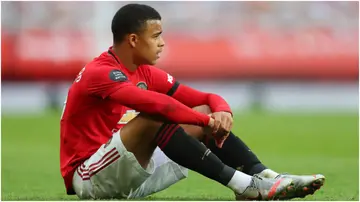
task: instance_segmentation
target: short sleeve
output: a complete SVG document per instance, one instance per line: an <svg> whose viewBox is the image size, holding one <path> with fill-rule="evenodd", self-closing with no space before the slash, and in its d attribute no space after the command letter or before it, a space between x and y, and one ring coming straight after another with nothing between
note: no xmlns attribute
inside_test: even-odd
<svg viewBox="0 0 360 202"><path fill-rule="evenodd" d="M166 72L161 69L151 66L149 66L149 70L150 84L151 90L164 94L171 96L175 93L179 85L179 81L178 83L173 76Z"/></svg>
<svg viewBox="0 0 360 202"><path fill-rule="evenodd" d="M101 66L101 67L91 70L93 71L87 72L89 73L87 81L87 89L90 94L101 97L104 99L120 88L125 86L128 85L132 85L132 84L129 80L126 74L120 70L114 67L110 66Z"/></svg>

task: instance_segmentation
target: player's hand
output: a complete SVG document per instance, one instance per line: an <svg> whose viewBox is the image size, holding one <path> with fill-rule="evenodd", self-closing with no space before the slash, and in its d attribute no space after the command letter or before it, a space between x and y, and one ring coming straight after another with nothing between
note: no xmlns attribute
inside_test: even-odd
<svg viewBox="0 0 360 202"><path fill-rule="evenodd" d="M210 116L210 119L208 127L205 127L204 132L206 131L207 134L218 134L220 130L221 131L222 131L221 128L221 123L220 121L213 118L212 115L208 115Z"/></svg>
<svg viewBox="0 0 360 202"><path fill-rule="evenodd" d="M216 144L220 149L228 136L232 128L233 123L233 119L231 113L227 112L216 112L210 115L215 121L219 121L220 122L220 126L218 127L217 131L213 131L216 133L213 133L214 139L215 137Z"/></svg>
<svg viewBox="0 0 360 202"><path fill-rule="evenodd" d="M232 114L228 112L215 112L211 114L211 117L221 122L221 128L222 128L229 133L230 132L232 128L233 122Z"/></svg>
<svg viewBox="0 0 360 202"><path fill-rule="evenodd" d="M221 122L219 120L215 120L212 116L211 118L211 115L208 116L210 116L210 120L208 126L207 128L206 126L206 130L211 133L216 133L219 129L221 125Z"/></svg>

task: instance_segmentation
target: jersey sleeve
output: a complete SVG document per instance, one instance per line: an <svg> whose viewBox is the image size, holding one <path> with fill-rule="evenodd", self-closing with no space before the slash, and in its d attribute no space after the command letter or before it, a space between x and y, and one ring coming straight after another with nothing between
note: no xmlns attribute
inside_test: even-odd
<svg viewBox="0 0 360 202"><path fill-rule="evenodd" d="M124 73L120 70L114 67L110 66L102 66L90 72L88 72L87 83L87 90L88 90L90 94L100 97L104 99L120 88L126 86L132 85L132 84L128 79L125 73Z"/></svg>
<svg viewBox="0 0 360 202"><path fill-rule="evenodd" d="M173 76L161 69L155 67L149 66L148 73L149 71L150 82L150 86L151 90L164 94L171 96L174 94L179 86L179 82L177 82Z"/></svg>
<svg viewBox="0 0 360 202"><path fill-rule="evenodd" d="M144 90L137 87L129 81L126 75L121 71L110 66L104 66L90 72L86 80L88 81L87 86L88 91L93 95L109 99L116 101L120 104L135 110L141 113L144 113L152 115L160 115L164 117L169 121L181 124L190 124L202 126L208 126L210 119L210 117L204 114L194 111L173 98L157 92Z"/></svg>
<svg viewBox="0 0 360 202"><path fill-rule="evenodd" d="M164 94L166 94L170 96L191 108L202 105L207 105L211 108L212 112L226 111L232 113L230 107L225 100L221 97L215 94L202 92L182 84L175 80L175 78L161 69L155 67L149 66L149 70L150 82L151 90Z"/></svg>
<svg viewBox="0 0 360 202"><path fill-rule="evenodd" d="M109 98L125 106L135 110L141 113L152 115L159 115L166 118L166 123L168 121L180 124L189 124L203 126L207 126L211 118L205 114L196 111L186 106L175 99L171 97L164 94L153 91L143 90L133 85L131 86L126 86L120 88L109 96Z"/></svg>

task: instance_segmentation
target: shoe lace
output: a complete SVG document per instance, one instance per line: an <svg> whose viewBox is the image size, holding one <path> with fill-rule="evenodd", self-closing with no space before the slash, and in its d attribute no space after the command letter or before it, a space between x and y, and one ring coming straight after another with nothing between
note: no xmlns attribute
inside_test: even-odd
<svg viewBox="0 0 360 202"><path fill-rule="evenodd" d="M253 177L255 178L259 178L257 179L263 180L263 176L262 178L259 174L254 174Z"/></svg>

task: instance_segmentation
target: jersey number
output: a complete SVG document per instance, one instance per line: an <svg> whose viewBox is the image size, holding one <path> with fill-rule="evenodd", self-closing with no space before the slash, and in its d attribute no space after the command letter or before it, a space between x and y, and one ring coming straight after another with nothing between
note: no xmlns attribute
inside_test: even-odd
<svg viewBox="0 0 360 202"><path fill-rule="evenodd" d="M82 68L80 72L78 74L75 80L75 82L79 82L81 80L83 72L85 71L85 67L83 68Z"/></svg>
<svg viewBox="0 0 360 202"><path fill-rule="evenodd" d="M85 71L85 67L84 66L78 74L75 80L75 82L79 82L81 80L83 72ZM62 114L61 115L61 120L63 117L66 106L67 100L67 96L66 96L63 106Z"/></svg>
<svg viewBox="0 0 360 202"><path fill-rule="evenodd" d="M66 96L63 106L62 114L61 115L61 120L63 117L64 113L67 101L67 96Z"/></svg>
<svg viewBox="0 0 360 202"><path fill-rule="evenodd" d="M78 75L76 77L75 82L78 83L81 79L83 72L84 74L85 68L84 66L80 71ZM61 114L61 119L63 118L65 110L67 98L67 95L64 102L63 110Z"/></svg>

